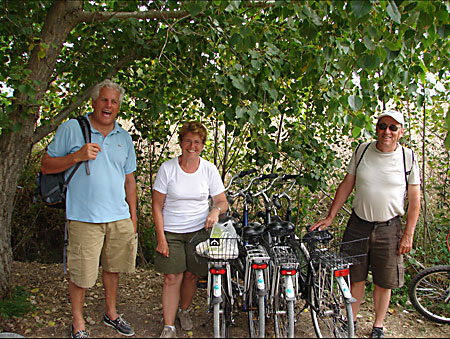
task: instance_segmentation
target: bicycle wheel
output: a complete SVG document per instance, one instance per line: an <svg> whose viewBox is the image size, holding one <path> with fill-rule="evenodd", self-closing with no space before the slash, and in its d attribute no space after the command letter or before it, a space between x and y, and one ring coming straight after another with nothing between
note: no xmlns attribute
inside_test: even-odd
<svg viewBox="0 0 450 339"><path fill-rule="evenodd" d="M339 284L333 274L332 270L320 266L317 272L314 284L314 291L315 297L313 298L314 306L311 311L312 320L317 337L322 338L328 338L332 337L339 338L346 338L354 336L354 328L351 304L345 300L344 295Z"/></svg>
<svg viewBox="0 0 450 339"><path fill-rule="evenodd" d="M410 284L408 293L411 302L418 312L427 318L439 323L450 323L450 265L442 265L428 268L418 273Z"/></svg>
<svg viewBox="0 0 450 339"><path fill-rule="evenodd" d="M249 328L250 338L265 338L265 295L258 295L257 283L255 275L256 273L254 270L252 273L252 279L250 283L250 289L248 297L248 312Z"/></svg>
<svg viewBox="0 0 450 339"><path fill-rule="evenodd" d="M297 255L299 264L298 277L298 283L300 296L297 300L296 306L298 307L300 312L309 306L314 305L313 281L312 280L315 275L313 265L309 258L310 258L308 251L303 243L300 244L302 245L297 248Z"/></svg>
<svg viewBox="0 0 450 339"><path fill-rule="evenodd" d="M278 338L294 338L294 300L287 300L283 298L278 306L275 311L274 317L275 331L275 336Z"/></svg>
<svg viewBox="0 0 450 339"><path fill-rule="evenodd" d="M231 323L231 302L228 293L226 277L219 276L218 278L222 279L221 284L221 295L220 300L216 300L213 304L213 324L214 338L229 338L229 327Z"/></svg>

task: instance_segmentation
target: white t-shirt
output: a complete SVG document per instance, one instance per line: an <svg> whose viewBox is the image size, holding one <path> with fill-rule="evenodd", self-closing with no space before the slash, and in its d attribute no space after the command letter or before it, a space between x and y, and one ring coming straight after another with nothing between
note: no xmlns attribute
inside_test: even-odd
<svg viewBox="0 0 450 339"><path fill-rule="evenodd" d="M166 197L163 208L164 230L169 232L178 233L185 233L197 231L204 227L206 219L209 213L209 196L213 197L218 195L225 191L223 183L218 170L214 164L201 158L199 166L195 173L187 173L182 170L179 164L178 157L163 163L157 173L153 189L167 196Z"/></svg>
<svg viewBox="0 0 450 339"><path fill-rule="evenodd" d="M353 208L357 216L369 222L384 222L398 215L402 216L405 214L404 203L406 192L405 172L403 158L402 148L399 144L394 152L382 152L376 148L376 142L372 142L363 156L356 171L356 163L355 151L347 168L348 173L355 175L356 172L355 185L355 197L353 203ZM420 184L420 173L416 157L408 180L409 184L416 185ZM406 171L410 170L408 162L406 160Z"/></svg>

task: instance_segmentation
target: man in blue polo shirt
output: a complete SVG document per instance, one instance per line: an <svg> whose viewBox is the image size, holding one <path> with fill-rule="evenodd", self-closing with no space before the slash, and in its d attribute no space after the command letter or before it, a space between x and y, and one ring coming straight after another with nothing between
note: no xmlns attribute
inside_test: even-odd
<svg viewBox="0 0 450 339"><path fill-rule="evenodd" d="M85 170L83 165L75 174L68 185L66 208L69 238L68 248L69 288L72 310L72 318L71 337L82 338L88 336L82 312L84 302L85 290L95 284L98 274L99 261L101 262L103 283L105 290L106 309L104 315L104 323L126 336L134 335L133 329L117 312L116 305L119 277L119 273L134 273L137 248L136 182L133 174L136 169L136 158L131 136L115 122L123 99L124 89L109 79L95 85L92 96L93 113L86 115L91 126L91 143L85 143L81 129L75 118L64 123L58 129L42 161L41 170L44 174L58 173L70 169L79 162L87 161L90 171Z"/></svg>

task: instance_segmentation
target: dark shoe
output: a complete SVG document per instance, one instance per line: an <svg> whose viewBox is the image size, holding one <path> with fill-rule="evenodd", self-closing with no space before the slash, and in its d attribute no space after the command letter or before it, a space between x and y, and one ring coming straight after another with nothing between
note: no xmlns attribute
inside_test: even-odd
<svg viewBox="0 0 450 339"><path fill-rule="evenodd" d="M383 328L375 327L373 327L371 335L371 338L385 338L385 337L384 333Z"/></svg>
<svg viewBox="0 0 450 339"><path fill-rule="evenodd" d="M82 330L78 331L75 333L73 333L73 326L71 326L70 331L71 338L89 338L88 332L86 330Z"/></svg>
<svg viewBox="0 0 450 339"><path fill-rule="evenodd" d="M104 312L104 324L111 327L116 328L117 332L125 336L132 336L135 334L133 328L123 319L122 319L120 315L115 320L111 320Z"/></svg>
<svg viewBox="0 0 450 339"><path fill-rule="evenodd" d="M190 316L188 311L186 310L181 310L180 308L177 315L180 322L181 328L186 331L188 331L192 330L193 326L193 324Z"/></svg>

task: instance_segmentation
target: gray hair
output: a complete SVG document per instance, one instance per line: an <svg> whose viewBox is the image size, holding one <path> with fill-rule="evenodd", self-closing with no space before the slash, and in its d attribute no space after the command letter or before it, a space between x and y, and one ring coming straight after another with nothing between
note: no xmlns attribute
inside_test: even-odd
<svg viewBox="0 0 450 339"><path fill-rule="evenodd" d="M94 101L97 100L98 97L100 93L100 90L105 87L111 89L115 90L119 92L119 104L121 105L122 103L125 91L121 86L114 82L108 79L105 79L105 80L95 85L91 97Z"/></svg>

